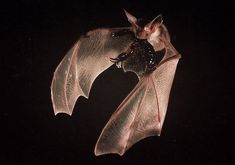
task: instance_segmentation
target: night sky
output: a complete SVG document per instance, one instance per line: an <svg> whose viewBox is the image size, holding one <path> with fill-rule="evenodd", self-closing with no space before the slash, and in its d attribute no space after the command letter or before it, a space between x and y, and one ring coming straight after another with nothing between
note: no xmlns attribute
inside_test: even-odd
<svg viewBox="0 0 235 165"><path fill-rule="evenodd" d="M1 33L1 71L3 84L2 89L3 105L0 110L1 132L1 145L0 164L53 164L57 165L78 164L118 164L122 165L139 164L154 164L158 165L169 164L230 164L234 156L234 113L234 65L233 60L234 38L232 38L234 15L233 6L223 2L218 3L211 1L199 1L184 3L174 3L163 1L95 1L66 1L62 3L57 1L21 0L14 2L1 3ZM171 92L168 109L161 135L147 138L137 143L121 157L117 155L107 155L96 157L93 151L97 140L102 129L116 108L133 88L138 81L137 77L132 73L125 73L113 66L104 72L97 78L92 87L89 100L81 97L78 99L72 116L61 114L54 116L50 95L50 86L54 70L66 53L82 34L90 30L101 27L125 27L129 25L124 13L123 8L139 18L152 19L161 13L165 24L168 28L172 43L182 56L178 65ZM92 63L87 65L92 68Z"/></svg>

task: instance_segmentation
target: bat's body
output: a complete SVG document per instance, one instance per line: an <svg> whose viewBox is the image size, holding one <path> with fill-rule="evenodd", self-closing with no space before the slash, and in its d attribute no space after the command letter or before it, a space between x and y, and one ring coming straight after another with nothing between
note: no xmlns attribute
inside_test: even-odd
<svg viewBox="0 0 235 165"><path fill-rule="evenodd" d="M126 71L132 71L137 74L138 77L141 77L146 74L156 69L155 67L157 63L157 51L156 53L152 45L145 39L135 39L131 45L130 44L129 50L125 53L120 54L116 59L111 59L112 61L118 65L118 63L121 63L122 64L122 68Z"/></svg>
<svg viewBox="0 0 235 165"><path fill-rule="evenodd" d="M173 46L171 45L169 35L166 27L162 24L162 20L161 16L156 17L153 21L141 25L135 17L126 12L127 17L132 26L128 28L100 29L89 32L86 36L81 38L67 54L57 68L54 75L51 87L52 100L55 114L62 112L71 115L76 101L79 96L83 96L88 98L91 87L96 77L114 63L125 71L133 71L139 78L139 82L132 91L116 110L104 128L97 142L95 149L95 154L98 155L110 153L116 153L122 156L127 149L140 140L146 137L156 135L160 135L166 112L169 98L170 90L173 80L177 64L180 56ZM87 64L92 64L94 67L87 67ZM163 51L163 58L160 57Z"/></svg>

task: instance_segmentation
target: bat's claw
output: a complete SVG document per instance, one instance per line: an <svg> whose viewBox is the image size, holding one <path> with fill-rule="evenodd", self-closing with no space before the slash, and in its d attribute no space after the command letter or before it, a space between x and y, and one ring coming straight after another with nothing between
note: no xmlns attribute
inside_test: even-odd
<svg viewBox="0 0 235 165"><path fill-rule="evenodd" d="M121 68L121 61L123 61L119 58L110 58L110 61L116 65L118 67L116 68Z"/></svg>
<svg viewBox="0 0 235 165"><path fill-rule="evenodd" d="M110 61L114 63L121 61L120 58L110 58Z"/></svg>
<svg viewBox="0 0 235 165"><path fill-rule="evenodd" d="M123 67L121 65L122 61L126 60L128 56L127 53L122 53L116 58L110 58L110 61L114 63L114 64L119 68Z"/></svg>

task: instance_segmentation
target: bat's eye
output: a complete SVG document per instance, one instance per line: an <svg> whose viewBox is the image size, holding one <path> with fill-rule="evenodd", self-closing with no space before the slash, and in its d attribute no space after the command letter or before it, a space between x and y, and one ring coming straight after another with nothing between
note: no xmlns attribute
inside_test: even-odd
<svg viewBox="0 0 235 165"><path fill-rule="evenodd" d="M144 27L144 31L148 32L149 34L151 30L149 29L151 28L146 27Z"/></svg>
<svg viewBox="0 0 235 165"><path fill-rule="evenodd" d="M147 39L149 35L150 32L144 30L146 29L142 28L138 30L136 34L136 37L140 39Z"/></svg>

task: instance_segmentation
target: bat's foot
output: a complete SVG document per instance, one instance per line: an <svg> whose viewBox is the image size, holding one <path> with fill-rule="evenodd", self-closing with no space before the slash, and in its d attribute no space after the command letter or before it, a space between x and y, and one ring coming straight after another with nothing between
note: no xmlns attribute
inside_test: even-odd
<svg viewBox="0 0 235 165"><path fill-rule="evenodd" d="M121 65L122 61L118 58L110 58L110 61L116 65L118 67L116 68L121 68L123 66Z"/></svg>
<svg viewBox="0 0 235 165"><path fill-rule="evenodd" d="M123 61L127 59L127 54L126 53L122 53L116 58L110 58L110 61L114 63L118 68L122 68L121 67L122 60Z"/></svg>

